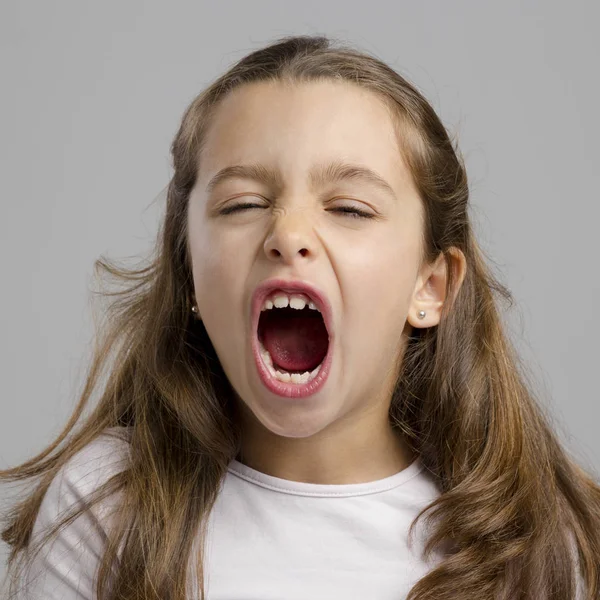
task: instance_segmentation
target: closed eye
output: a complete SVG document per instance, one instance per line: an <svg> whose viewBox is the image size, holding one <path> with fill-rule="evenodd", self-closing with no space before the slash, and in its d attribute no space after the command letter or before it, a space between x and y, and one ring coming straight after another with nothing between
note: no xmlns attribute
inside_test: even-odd
<svg viewBox="0 0 600 600"><path fill-rule="evenodd" d="M374 218L374 214L352 207L339 207L330 211L332 212L340 212L346 214L351 215L356 218Z"/></svg>
<svg viewBox="0 0 600 600"><path fill-rule="evenodd" d="M360 219L364 218L366 219L375 218L374 214L364 211L354 207L346 206L342 206L330 210L330 212L336 212ZM248 208L268 208L264 206L250 203L243 203L239 204L231 205L221 210L218 214L225 215L241 211Z"/></svg>

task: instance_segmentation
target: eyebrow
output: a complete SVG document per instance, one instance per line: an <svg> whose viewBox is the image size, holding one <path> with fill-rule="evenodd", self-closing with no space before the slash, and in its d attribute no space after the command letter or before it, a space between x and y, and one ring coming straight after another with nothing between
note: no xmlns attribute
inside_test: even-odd
<svg viewBox="0 0 600 600"><path fill-rule="evenodd" d="M317 165L312 169L309 175L309 181L313 188L328 182L337 182L350 180L361 181L374 186L396 199L396 195L391 185L380 175L369 167L337 160ZM241 165L231 165L220 170L211 178L205 190L209 195L219 184L227 180L236 178L251 179L270 185L278 189L283 189L283 182L279 171L257 163Z"/></svg>

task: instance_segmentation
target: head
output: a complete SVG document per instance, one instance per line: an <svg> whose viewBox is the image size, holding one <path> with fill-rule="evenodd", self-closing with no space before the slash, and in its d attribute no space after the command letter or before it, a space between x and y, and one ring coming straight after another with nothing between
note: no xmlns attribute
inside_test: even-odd
<svg viewBox="0 0 600 600"><path fill-rule="evenodd" d="M453 599L458 588L471 597L509 598L518 593L541 599L572 597L574 560L579 558L588 587L598 582L600 547L600 487L567 456L522 376L519 361L504 333L496 300L511 300L510 292L493 277L472 234L468 211L468 185L463 161L431 105L409 82L377 58L319 37L301 36L282 40L245 57L198 96L186 110L172 146L174 170L155 258L149 267L129 270L98 262L106 271L131 283L110 308L103 342L98 346L79 406L54 445L34 459L0 475L20 479L45 474L41 483L14 514L2 537L17 552L27 549L33 522L47 483L66 460L107 427L121 425L131 430L131 467L119 481L126 501L103 561L97 594L111 587L111 598L146 598L144 591L164 590L163 597L182 598L192 543L205 524L230 462L239 451L244 426L252 422L275 435L302 438L365 422L367 415L383 414L406 438L439 483L442 495L421 512L433 523L425 554L451 541L447 559L413 587L408 600ZM256 287L274 277L312 283L328 301L330 370L318 391L297 404L269 393L262 387L253 361L252 342L256 338L251 301ZM77 422L109 359L115 361L98 406L61 451L46 459ZM210 183L222 168L251 164L255 176ZM119 575L110 583L110 566L122 541ZM202 542L195 562L202 583ZM371 216L350 216L351 209ZM190 310L197 303L199 319Z"/></svg>
<svg viewBox="0 0 600 600"><path fill-rule="evenodd" d="M343 425L354 429L361 422L377 435L372 416L387 415L402 355L413 330L437 326L447 297L448 262L464 277L466 260L458 248L447 257L426 246L426 211L405 156L411 147L406 135L406 117L394 111L393 89L387 95L351 81L322 76L298 65L298 71L237 86L223 98L213 112L198 157L196 178L189 195L186 229L195 297L200 317L238 400L248 409L240 415L257 419L269 431L285 437L307 437ZM260 378L253 350L258 324L252 300L258 286L274 278L310 283L320 291L331 307L328 326L330 363L324 384L308 397L284 397L267 389ZM229 177L222 177L222 170L237 167Z"/></svg>

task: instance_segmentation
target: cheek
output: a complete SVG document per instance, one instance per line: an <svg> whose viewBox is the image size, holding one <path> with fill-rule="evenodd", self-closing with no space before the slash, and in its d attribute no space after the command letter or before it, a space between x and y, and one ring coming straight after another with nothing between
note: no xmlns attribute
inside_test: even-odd
<svg viewBox="0 0 600 600"><path fill-rule="evenodd" d="M230 252L221 252L216 248L212 248L206 252L192 255L192 264L194 287L201 315L204 320L222 315L224 323L228 323L226 318L233 319L242 308L243 284L247 277L244 271L245 267L240 256Z"/></svg>
<svg viewBox="0 0 600 600"><path fill-rule="evenodd" d="M402 239L399 235L389 237L381 237L376 242L349 249L343 261L343 273L339 274L343 282L344 307L349 318L347 324L372 352L378 347L394 344L404 329L409 302L414 289L418 268L418 245L407 238Z"/></svg>
<svg viewBox="0 0 600 600"><path fill-rule="evenodd" d="M390 235L381 235L364 243L358 243L345 246L343 260L345 277L360 282L359 287L366 297L386 296L390 295L401 300L407 299L406 290L408 286L413 287L418 268L419 252L417 241L397 232Z"/></svg>
<svg viewBox="0 0 600 600"><path fill-rule="evenodd" d="M233 240L231 235L202 223L195 226L192 220L189 231L189 241L194 283L198 295L205 294L210 291L214 297L232 291L231 287L240 276L240 272L244 267L244 258L248 253L243 251L243 240Z"/></svg>
<svg viewBox="0 0 600 600"><path fill-rule="evenodd" d="M235 378L239 361L235 359L245 339L245 315L241 299L242 291L240 287L245 278L240 272L240 265L235 263L227 253L219 253L213 248L210 252L199 253L192 256L193 264L193 279L196 298L200 317L219 360L228 378Z"/></svg>

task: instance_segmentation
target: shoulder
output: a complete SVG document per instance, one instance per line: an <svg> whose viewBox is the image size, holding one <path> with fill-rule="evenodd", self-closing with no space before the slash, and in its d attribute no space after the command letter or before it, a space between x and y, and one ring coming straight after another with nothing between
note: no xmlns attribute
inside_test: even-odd
<svg viewBox="0 0 600 600"><path fill-rule="evenodd" d="M121 492L110 494L92 505L86 502L96 490L118 473L127 468L129 452L128 432L122 428L111 428L105 430L66 461L51 481L41 502L31 535L32 540L42 542L20 583L24 592L23 598L43 598L47 600L60 600L91 599L95 597L95 574L104 552L109 530L112 526L114 510L119 505ZM44 537L68 516L74 514L74 518L59 528L48 542Z"/></svg>
<svg viewBox="0 0 600 600"><path fill-rule="evenodd" d="M85 501L100 487L118 473L127 468L129 452L128 432L126 428L115 427L107 429L67 460L50 483L42 501L34 529L34 534L49 525ZM91 508L84 518L96 520L100 526L100 519L110 506L110 501L101 501L98 505Z"/></svg>
<svg viewBox="0 0 600 600"><path fill-rule="evenodd" d="M126 467L129 451L128 432L126 428L118 427L113 427L106 429L97 437L76 453L65 463L59 473L59 477L63 478L65 482L75 490L82 492L90 491L121 470Z"/></svg>

